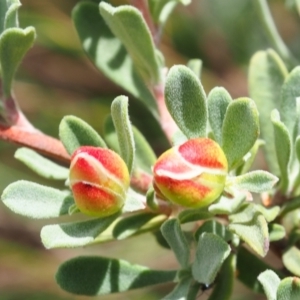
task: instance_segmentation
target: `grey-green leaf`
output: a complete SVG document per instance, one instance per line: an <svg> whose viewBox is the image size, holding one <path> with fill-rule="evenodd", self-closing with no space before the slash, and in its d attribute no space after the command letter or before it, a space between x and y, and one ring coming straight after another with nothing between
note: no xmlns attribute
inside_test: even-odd
<svg viewBox="0 0 300 300"><path fill-rule="evenodd" d="M211 128L213 132L214 138L215 139L217 143L222 144L222 131L223 123L228 105L231 103L232 99L230 95L227 91L227 90L221 87L214 87L210 92L207 99L208 111L208 115Z"/></svg>
<svg viewBox="0 0 300 300"><path fill-rule="evenodd" d="M72 12L72 16L75 26L83 47L94 64L99 69L112 81L119 85L145 104L155 117L158 117L156 101L153 95L143 81L134 68L133 63L126 50L119 39L114 36L100 14L96 3L86 1L82 1L75 6Z"/></svg>
<svg viewBox="0 0 300 300"><path fill-rule="evenodd" d="M13 0L9 1L6 1L8 6L7 8L8 8L5 14L4 23L4 29L12 28L15 27L19 27L18 12L18 10L21 5L20 1L18 0ZM0 30L0 35L2 31L3 30ZM2 8L0 5L0 9Z"/></svg>
<svg viewBox="0 0 300 300"><path fill-rule="evenodd" d="M120 150L120 155L124 160L128 168L129 172L131 172L133 167L134 160L135 154L135 146L133 132L131 124L128 113L128 98L125 96L118 96L113 100L111 107L111 114L115 128L117 133Z"/></svg>
<svg viewBox="0 0 300 300"><path fill-rule="evenodd" d="M28 27L24 29L16 28L11 28L7 29L1 34L0 39L0 61L2 76L2 83L4 95L7 99L11 95L12 83L16 70L24 56L33 44L35 37L35 29L32 27Z"/></svg>
<svg viewBox="0 0 300 300"><path fill-rule="evenodd" d="M213 291L208 299L209 300L230 300L232 295L236 269L236 256L235 254L231 254L224 262L216 280L216 282L213 288Z"/></svg>
<svg viewBox="0 0 300 300"><path fill-rule="evenodd" d="M105 2L100 2L100 12L103 18L115 36L119 38L126 48L138 72L144 79L147 83L152 84L158 83L160 79L160 69L156 54L155 48L150 31L140 11L133 6L125 5L116 7L116 8Z"/></svg>
<svg viewBox="0 0 300 300"><path fill-rule="evenodd" d="M259 117L262 137L268 146L265 149L266 157L270 171L275 175L279 175L279 167L277 162L274 141L274 136L272 123L270 121L270 114L272 110L279 107L281 87L288 73L288 72L283 62L274 50L270 49L266 51L259 51L252 57L249 68L249 87L250 97L256 102L259 112Z"/></svg>
<svg viewBox="0 0 300 300"><path fill-rule="evenodd" d="M277 241L282 239L286 236L286 232L285 227L279 224L273 223L271 224L269 224L269 234L270 242Z"/></svg>
<svg viewBox="0 0 300 300"><path fill-rule="evenodd" d="M14 157L24 163L28 167L41 176L48 179L63 180L67 180L69 173L69 169L68 169L57 164L48 159L47 159L40 155L36 152L28 148L23 147L18 149L15 153Z"/></svg>
<svg viewBox="0 0 300 300"><path fill-rule="evenodd" d="M170 219L163 223L161 227L161 231L163 236L166 240L170 246L174 253L178 261L183 269L187 268L189 264L190 252L188 241L187 241L185 236L180 226L178 219Z"/></svg>
<svg viewBox="0 0 300 300"><path fill-rule="evenodd" d="M293 136L293 132L297 116L296 98L300 97L300 88L299 84L300 78L300 67L296 67L290 72L286 78L281 90L280 99L280 109L279 109L282 121L286 126L291 136Z"/></svg>
<svg viewBox="0 0 300 300"><path fill-rule="evenodd" d="M254 101L248 98L240 98L231 102L228 106L225 116L223 124L222 133L222 147L227 157L228 163L230 169L234 168L242 159L245 154L252 148L255 142L259 135L259 125L258 112Z"/></svg>
<svg viewBox="0 0 300 300"><path fill-rule="evenodd" d="M216 276L225 260L229 255L231 250L229 246L223 239L216 235L211 233L203 233L200 237L197 244L195 260L192 265L192 272L194 279L204 284L209 285L215 280Z"/></svg>
<svg viewBox="0 0 300 300"><path fill-rule="evenodd" d="M282 260L285 267L293 274L299 277L300 277L300 251L297 247L293 246L287 250L283 255Z"/></svg>
<svg viewBox="0 0 300 300"><path fill-rule="evenodd" d="M52 218L67 214L70 206L74 205L74 201L69 191L62 191L49 187L44 186L31 182L21 180L13 183L6 187L1 197L4 204L15 213L31 218L41 219L46 218Z"/></svg>
<svg viewBox="0 0 300 300"><path fill-rule="evenodd" d="M161 300L180 300L187 299L187 295L188 295L192 280L190 277L186 277L179 281L173 290L166 296Z"/></svg>
<svg viewBox="0 0 300 300"><path fill-rule="evenodd" d="M65 116L62 120L59 126L59 137L67 151L71 155L77 149L82 146L91 146L105 148L107 147L104 141L98 133L87 123L81 119L77 117L73 116Z"/></svg>
<svg viewBox="0 0 300 300"><path fill-rule="evenodd" d="M277 290L277 296L276 300L296 300L300 299L300 278L296 277L286 277L288 278L284 278L280 283Z"/></svg>
<svg viewBox="0 0 300 300"><path fill-rule="evenodd" d="M199 79L201 78L202 64L202 60L198 59L190 59L187 63L187 67L194 72L194 73Z"/></svg>
<svg viewBox="0 0 300 300"><path fill-rule="evenodd" d="M266 171L260 170L256 170L239 176L230 178L227 184L231 185L235 188L239 189L240 190L246 190L251 192L260 193L268 191L270 191L274 186L277 183L278 179L277 177Z"/></svg>
<svg viewBox="0 0 300 300"><path fill-rule="evenodd" d="M56 274L56 278L57 282L62 289L75 294L91 296L101 295L127 291L132 289L144 287L173 281L176 275L176 271L166 271L152 270L143 266L131 264L123 260L111 259L93 256L82 256L74 258L63 263L59 268Z"/></svg>
<svg viewBox="0 0 300 300"><path fill-rule="evenodd" d="M201 208L199 209L186 209L180 212L178 216L178 218L181 224L202 220L208 219L213 217L214 215L208 211L207 212L207 208Z"/></svg>
<svg viewBox="0 0 300 300"><path fill-rule="evenodd" d="M156 160L156 156L154 152L144 136L142 134L136 127L132 126L135 145L135 167L141 168L144 171L150 174L152 174L152 166L155 164Z"/></svg>
<svg viewBox="0 0 300 300"><path fill-rule="evenodd" d="M291 138L289 134L288 130L284 124L280 121L280 117L279 113L276 109L271 112L271 118L274 130L274 137L276 154L278 163L280 170L281 175L281 179L280 186L281 184L281 189L284 193L287 191L289 183L289 174L288 169L291 156Z"/></svg>
<svg viewBox="0 0 300 300"><path fill-rule="evenodd" d="M167 76L165 88L165 99L167 107L174 120L183 133L189 138L206 137L207 135L207 109L206 96L198 77L186 66L178 65L171 68Z"/></svg>
<svg viewBox="0 0 300 300"><path fill-rule="evenodd" d="M259 280L263 287L268 300L277 300L276 293L277 293L277 289L280 283L280 279L277 275L276 273L271 270L266 270L258 276L258 280Z"/></svg>
<svg viewBox="0 0 300 300"><path fill-rule="evenodd" d="M41 231L41 239L43 244L47 249L60 248L69 248L80 247L85 246L94 242L96 237L111 225L116 219L119 215L119 213L103 218L99 218L86 221L77 222L60 224L48 225L43 227Z"/></svg>

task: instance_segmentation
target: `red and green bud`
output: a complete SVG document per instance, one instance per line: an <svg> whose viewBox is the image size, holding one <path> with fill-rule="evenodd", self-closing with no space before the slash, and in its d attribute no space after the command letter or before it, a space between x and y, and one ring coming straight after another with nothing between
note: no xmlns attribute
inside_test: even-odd
<svg viewBox="0 0 300 300"><path fill-rule="evenodd" d="M111 150L102 148L87 146L83 146L75 151L71 158L70 173L70 185L72 190L76 205L81 212L89 215L102 217L111 215L117 212L123 207L126 197L126 193L129 186L130 180L129 172L125 163L119 155Z"/></svg>
<svg viewBox="0 0 300 300"><path fill-rule="evenodd" d="M176 204L186 207L197 208L209 205L218 198L223 191L228 171L228 165L226 157L220 146L213 140L206 138L197 138L190 140L179 146L171 148L160 156L154 166L154 186L158 196L162 195L166 199Z"/></svg>

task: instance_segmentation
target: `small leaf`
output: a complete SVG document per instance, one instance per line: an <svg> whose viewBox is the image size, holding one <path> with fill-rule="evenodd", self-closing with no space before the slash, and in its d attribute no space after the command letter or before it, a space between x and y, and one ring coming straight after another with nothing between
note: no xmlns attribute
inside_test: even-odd
<svg viewBox="0 0 300 300"><path fill-rule="evenodd" d="M18 10L21 5L20 1L18 0L9 0L11 1L6 1L8 6L8 8L5 14L4 23L4 29L12 28L15 27L19 27L18 14ZM3 30L0 30L0 35L2 31Z"/></svg>
<svg viewBox="0 0 300 300"><path fill-rule="evenodd" d="M235 214L229 216L230 223L229 226L229 230L230 230L237 235L244 241L257 253L262 256L264 256L267 254L269 247L269 241L268 228L267 223L265 218L256 208L256 207L250 204L246 204Z"/></svg>
<svg viewBox="0 0 300 300"><path fill-rule="evenodd" d="M202 64L202 60L198 59L190 59L187 64L187 67L194 72L194 73L200 80L201 76Z"/></svg>
<svg viewBox="0 0 300 300"><path fill-rule="evenodd" d="M224 261L224 262L220 271L217 277L216 282L213 288L213 291L208 299L209 300L230 300L232 295L233 288L235 276L236 266L236 255L232 254Z"/></svg>
<svg viewBox="0 0 300 300"><path fill-rule="evenodd" d="M185 235L184 235L179 223L178 219L169 219L161 226L161 230L162 234L170 246L174 253L178 261L183 269L187 268L189 264L190 252L188 241L186 239Z"/></svg>
<svg viewBox="0 0 300 300"><path fill-rule="evenodd" d="M44 186L31 182L21 180L13 183L6 187L1 197L4 204L15 213L31 218L41 219L46 218L52 218L67 214L70 206L74 204L74 200L70 195L70 191L62 191L49 187Z"/></svg>
<svg viewBox="0 0 300 300"><path fill-rule="evenodd" d="M208 96L207 101L208 109L208 113L210 125L212 129L214 137L217 143L222 144L222 131L223 123L228 105L231 103L232 99L230 95L224 88L220 87L214 87L216 88L212 89Z"/></svg>
<svg viewBox="0 0 300 300"><path fill-rule="evenodd" d="M120 150L120 154L123 159L127 165L129 172L131 172L134 163L135 147L133 133L131 124L129 119L128 112L128 98L124 96L120 96L115 98L111 106L111 113L115 128L117 133Z"/></svg>
<svg viewBox="0 0 300 300"><path fill-rule="evenodd" d="M116 224L113 230L113 235L115 239L121 240L138 233L142 233L143 232L148 231L151 229L159 228L160 225L165 221L166 217L162 215L159 215L151 213L140 213L140 214L129 216L122 219Z"/></svg>
<svg viewBox="0 0 300 300"><path fill-rule="evenodd" d="M270 224L269 227L269 234L270 242L277 241L282 239L286 236L286 232L284 226L283 226L279 224Z"/></svg>
<svg viewBox="0 0 300 300"><path fill-rule="evenodd" d="M132 212L145 209L146 205L145 200L145 196L134 191L133 189L129 188L128 192L127 190L126 200L124 205L122 209L122 213L125 213Z"/></svg>
<svg viewBox="0 0 300 300"><path fill-rule="evenodd" d="M60 224L50 225L44 226L41 231L41 239L43 244L47 249L60 248L67 248L80 247L85 246L94 242L96 237L105 230L114 222L119 215L119 213L107 217L94 219L86 221L77 222Z"/></svg>
<svg viewBox="0 0 300 300"><path fill-rule="evenodd" d="M260 193L268 191L272 189L278 180L278 178L270 173L265 171L260 170L256 170L239 176L230 178L227 182L226 185L232 185L234 189L235 188L239 189L240 190L246 190L251 192Z"/></svg>
<svg viewBox="0 0 300 300"><path fill-rule="evenodd" d="M78 148L82 146L93 146L97 147L106 148L107 147L105 143L98 133L88 124L84 121L74 116L65 116L62 120L59 126L59 136L64 146L69 154L72 155L74 151Z"/></svg>
<svg viewBox="0 0 300 300"><path fill-rule="evenodd" d="M174 289L168 295L161 299L164 300L180 300L187 299L187 295L188 295L192 280L190 277L186 277L188 278L184 278L178 282Z"/></svg>
<svg viewBox="0 0 300 300"><path fill-rule="evenodd" d="M211 233L203 233L200 237L197 244L196 255L195 260L192 265L192 272L194 279L201 283L208 285L214 282L215 278L221 267L224 261L229 255L231 250L229 246L223 239L218 236Z"/></svg>
<svg viewBox="0 0 300 300"><path fill-rule="evenodd" d="M239 98L229 104L226 112L223 124L222 133L222 147L226 155L228 162L229 168L233 168L241 161L243 157L253 146L259 134L259 127L258 112L255 103L251 99L247 98Z"/></svg>
<svg viewBox="0 0 300 300"><path fill-rule="evenodd" d="M167 76L165 88L165 99L167 107L174 120L183 133L189 138L206 137L207 135L207 112L206 95L200 82L196 75L188 68L181 65L171 67Z"/></svg>
<svg viewBox="0 0 300 300"><path fill-rule="evenodd" d="M129 92L136 98L143 102L156 118L158 117L156 101L153 95L143 81L134 68L133 63L126 50L119 39L114 36L99 13L98 4L86 1L82 1L75 6L72 12L72 16L75 26L83 47L94 64L99 69L111 80Z"/></svg>
<svg viewBox="0 0 300 300"><path fill-rule="evenodd" d="M300 299L300 278L294 277L286 277L288 278L284 278L280 283L277 290L277 296L276 300L296 300Z"/></svg>
<svg viewBox="0 0 300 300"><path fill-rule="evenodd" d="M208 219L213 217L214 215L207 211L207 208L202 208L198 209L186 209L180 212L178 216L178 218L181 224L202 220Z"/></svg>
<svg viewBox="0 0 300 300"><path fill-rule="evenodd" d="M288 173L288 168L291 155L291 139L288 130L284 124L280 120L280 116L278 110L273 110L271 114L271 118L274 130L275 149L276 151L277 159L280 170L281 176L281 183L280 181L281 188L284 193L287 191L289 182Z"/></svg>
<svg viewBox="0 0 300 300"><path fill-rule="evenodd" d="M300 250L294 246L293 246L290 248L284 253L282 258L284 266L293 274L297 276L300 276Z"/></svg>
<svg viewBox="0 0 300 300"><path fill-rule="evenodd" d="M259 112L260 125L262 138L265 140L267 147L264 148L269 168L272 174L279 175L279 167L277 162L275 149L273 127L270 121L270 114L272 110L280 106L279 102L280 98L281 87L288 73L288 72L283 62L276 52L270 49L266 51L259 51L252 57L249 68L249 87L250 97L256 102Z"/></svg>
<svg viewBox="0 0 300 300"><path fill-rule="evenodd" d="M100 12L103 18L115 36L119 38L126 48L132 59L137 70L147 83L158 83L160 78L160 73L158 61L156 57L155 47L151 35L151 33L140 11L132 6L122 5L115 8L106 2L100 2Z"/></svg>
<svg viewBox="0 0 300 300"><path fill-rule="evenodd" d="M236 197L232 198L228 198L224 196L221 196L219 200L211 205L210 205L208 209L210 213L217 214L231 214L236 212L242 205L245 201L247 196L243 193L239 193Z"/></svg>
<svg viewBox="0 0 300 300"><path fill-rule="evenodd" d="M276 273L271 270L266 270L258 276L258 279L260 283L261 283L263 287L268 300L277 300L276 294L277 290L278 287L280 283L280 279L277 275Z"/></svg>
<svg viewBox="0 0 300 300"><path fill-rule="evenodd" d="M144 171L150 174L152 174L152 167L155 163L157 158L154 152L144 136L142 134L137 128L133 126L132 128L133 130L133 134L135 145L135 167L139 167L140 168Z"/></svg>
<svg viewBox="0 0 300 300"><path fill-rule="evenodd" d="M91 256L82 256L74 258L63 263L59 268L56 274L56 278L57 282L62 289L74 294L93 296L127 291L129 290L173 281L176 275L176 271L164 271L154 270L138 265L134 265L122 260L113 259Z"/></svg>
<svg viewBox="0 0 300 300"><path fill-rule="evenodd" d="M265 218L268 223L269 223L275 220L275 218L279 215L280 209L280 207L279 206L275 206L268 208L265 207L259 204L255 204L255 209L261 213Z"/></svg>
<svg viewBox="0 0 300 300"><path fill-rule="evenodd" d="M296 67L289 73L285 80L284 84L282 85L280 97L280 109L279 109L282 121L286 126L291 136L293 135L293 131L295 126L296 118L297 120L297 115L296 98L300 96L300 90L299 86L300 76L300 67Z"/></svg>
<svg viewBox="0 0 300 300"><path fill-rule="evenodd" d="M0 63L2 75L2 83L4 95L7 98L11 96L12 82L17 68L22 60L24 56L27 52L32 46L35 38L35 29L32 27L28 27L24 29L16 28L11 28L7 29L1 34L0 39Z"/></svg>
<svg viewBox="0 0 300 300"><path fill-rule="evenodd" d="M36 152L28 148L23 147L18 149L15 153L14 157L24 163L28 167L35 172L41 176L49 179L62 180L66 180L68 177L69 171L70 170L57 164L48 159L47 159L40 155Z"/></svg>
<svg viewBox="0 0 300 300"><path fill-rule="evenodd" d="M156 199L155 195L155 191L152 184L151 184L146 194L146 198L147 206L154 211L157 211L159 206L158 205L157 199Z"/></svg>
<svg viewBox="0 0 300 300"><path fill-rule="evenodd" d="M231 240L232 238L232 233L229 231L227 229L224 225L220 223L215 220L209 220L202 224L195 233L195 239L198 240L202 234L206 232L208 233L212 233L219 236L224 240L227 242Z"/></svg>

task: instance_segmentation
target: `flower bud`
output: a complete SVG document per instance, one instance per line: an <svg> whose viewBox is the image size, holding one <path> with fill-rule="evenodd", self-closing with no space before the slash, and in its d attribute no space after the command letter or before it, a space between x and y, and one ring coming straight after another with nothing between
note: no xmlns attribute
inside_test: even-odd
<svg viewBox="0 0 300 300"><path fill-rule="evenodd" d="M207 206L218 198L223 191L228 170L228 165L226 157L220 146L212 140L207 138L197 138L190 140L179 146L171 148L160 156L154 166L154 187L157 191L157 195L163 195L165 199L185 207L197 208Z"/></svg>
<svg viewBox="0 0 300 300"><path fill-rule="evenodd" d="M102 217L111 215L119 211L124 204L126 197L126 193L129 186L130 180L129 172L125 163L119 155L111 150L107 149L88 146L83 146L75 151L71 158L70 175L69 174L71 188L73 192L75 203L81 212L89 215Z"/></svg>

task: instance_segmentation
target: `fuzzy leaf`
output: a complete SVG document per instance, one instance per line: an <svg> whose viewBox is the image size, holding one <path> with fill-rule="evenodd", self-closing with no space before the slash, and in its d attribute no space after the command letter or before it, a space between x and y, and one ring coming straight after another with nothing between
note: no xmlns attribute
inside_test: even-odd
<svg viewBox="0 0 300 300"><path fill-rule="evenodd" d="M69 169L68 169L57 164L48 159L47 159L40 155L36 152L28 148L23 147L18 149L15 153L14 157L24 163L28 167L35 172L41 176L49 179L62 180L67 180L69 173Z"/></svg>
<svg viewBox="0 0 300 300"><path fill-rule="evenodd" d="M280 170L281 176L281 181L280 183L282 191L285 193L288 187L289 182L288 173L288 168L291 155L291 139L288 130L284 124L280 120L280 116L278 110L273 110L271 114L271 118L274 130L275 149L276 151L277 159Z"/></svg>
<svg viewBox="0 0 300 300"><path fill-rule="evenodd" d="M209 206L208 211L214 214L226 214L226 215L234 213L240 208L245 201L246 199L246 195L242 193L238 195L234 198L228 198L224 196L221 196L219 200L215 203Z"/></svg>
<svg viewBox="0 0 300 300"><path fill-rule="evenodd" d="M181 224L202 220L208 219L213 217L213 214L207 211L207 208L202 208L198 209L186 209L180 212L178 216L178 218Z"/></svg>
<svg viewBox="0 0 300 300"><path fill-rule="evenodd" d="M229 168L233 168L241 161L243 157L253 146L259 134L259 127L258 112L255 103L251 99L247 98L239 98L229 104L226 112L223 124L222 133L222 147L226 155L228 162Z"/></svg>
<svg viewBox="0 0 300 300"><path fill-rule="evenodd" d="M222 143L222 131L223 123L228 105L231 103L232 99L228 92L224 88L220 87L215 87L215 88L211 90L208 96L207 101L208 109L208 113L210 125L212 129L215 140L215 141L221 145Z"/></svg>
<svg viewBox="0 0 300 300"><path fill-rule="evenodd" d="M166 240L170 246L174 253L178 261L183 269L187 268L189 264L190 252L188 241L186 239L185 235L184 235L179 223L178 219L170 219L163 223L161 227L161 231L163 236Z"/></svg>
<svg viewBox="0 0 300 300"><path fill-rule="evenodd" d="M123 260L111 259L92 256L82 256L74 258L63 263L59 268L56 274L56 278L57 282L62 289L74 294L93 296L127 291L133 289L140 288L157 284L173 281L176 275L176 271L166 271L152 270L143 266L131 264Z"/></svg>
<svg viewBox="0 0 300 300"><path fill-rule="evenodd" d="M299 277L300 275L300 250L294 246L293 246L287 250L283 255L283 258L282 258L284 266L293 274Z"/></svg>
<svg viewBox="0 0 300 300"><path fill-rule="evenodd" d="M189 138L206 137L207 135L207 111L206 96L202 86L198 78L187 66L178 65L171 68L167 76L165 88L165 99L167 107L174 120L182 132Z"/></svg>
<svg viewBox="0 0 300 300"><path fill-rule="evenodd" d="M98 147L105 148L107 147L105 143L99 134L87 123L81 119L77 117L73 116L65 116L62 120L59 126L59 137L67 151L71 156L75 150L80 147L85 145Z"/></svg>
<svg viewBox="0 0 300 300"><path fill-rule="evenodd" d="M281 90L280 99L280 109L279 109L282 121L286 126L291 136L293 136L293 132L297 116L296 98L300 96L300 89L299 85L300 77L300 67L296 67L290 72L286 78Z"/></svg>
<svg viewBox="0 0 300 300"><path fill-rule="evenodd" d="M109 115L106 119L104 123L104 135L105 141L110 149L114 150L115 152L120 153L120 149L119 145L118 138L111 115Z"/></svg>
<svg viewBox="0 0 300 300"><path fill-rule="evenodd" d="M296 300L300 299L300 278L294 277L286 277L288 278L284 278L280 283L277 290L277 296L276 300Z"/></svg>
<svg viewBox="0 0 300 300"><path fill-rule="evenodd" d="M269 225L269 234L270 242L277 241L282 239L286 236L286 232L284 226L283 226L279 224L274 224L274 223Z"/></svg>
<svg viewBox="0 0 300 300"><path fill-rule="evenodd" d="M262 284L263 288L268 300L277 300L276 294L277 290L278 287L280 283L280 279L277 275L276 273L271 270L266 270L258 276L258 279L261 284Z"/></svg>
<svg viewBox="0 0 300 300"><path fill-rule="evenodd" d="M72 16L75 26L83 47L89 57L97 68L103 72L109 79L119 85L145 104L155 117L158 117L156 101L154 97L138 74L133 66L133 63L121 41L113 35L111 31L99 13L97 4L85 1L86 2L79 2L74 8L72 12Z"/></svg>
<svg viewBox="0 0 300 300"><path fill-rule="evenodd" d="M133 6L123 5L116 7L116 8L105 2L100 2L100 12L103 18L115 36L119 38L126 48L139 74L143 77L146 82L151 84L158 83L160 79L160 71L154 44L152 38L151 33L140 11Z"/></svg>
<svg viewBox="0 0 300 300"><path fill-rule="evenodd" d="M210 285L215 280L216 276L220 269L224 261L229 255L231 250L229 246L223 239L216 235L211 233L203 233L200 237L197 244L195 260L192 265L192 272L194 279L203 284Z"/></svg>
<svg viewBox="0 0 300 300"><path fill-rule="evenodd" d="M2 75L2 83L4 95L7 99L11 95L12 83L15 73L18 67L24 56L27 52L32 46L35 38L35 29L32 27L28 27L24 29L16 28L11 28L7 29L1 34L0 39L0 63Z"/></svg>
<svg viewBox="0 0 300 300"><path fill-rule="evenodd" d="M127 192L126 199L125 203L122 209L122 212L125 213L132 212L145 209L146 205L145 200L145 196L134 191L133 189L129 188Z"/></svg>
<svg viewBox="0 0 300 300"><path fill-rule="evenodd" d="M200 79L201 77L202 64L202 60L198 59L190 59L187 64L187 67L191 70L192 70L195 75Z"/></svg>
<svg viewBox="0 0 300 300"><path fill-rule="evenodd" d="M77 222L60 224L50 225L44 226L41 231L41 239L43 244L47 249L60 248L67 248L80 247L85 246L94 242L96 237L111 225L116 219L119 215L119 213L103 218L99 218L86 221Z"/></svg>
<svg viewBox="0 0 300 300"><path fill-rule="evenodd" d="M198 229L195 233L195 239L198 240L202 234L206 232L208 233L212 233L219 236L224 240L227 242L231 240L232 238L232 233L229 231L227 229L224 225L220 223L215 220L208 220L198 228Z"/></svg>
<svg viewBox="0 0 300 300"><path fill-rule="evenodd" d="M4 18L3 22L1 17L0 19L1 24L0 29L0 34L1 34L3 29L6 29L15 27L19 27L18 16L18 10L21 5L20 1L18 0L9 0L11 1L6 1L7 8L7 11L5 8L3 12L4 14ZM0 11L2 8L0 4L0 6ZM2 23L4 27L2 28ZM1 1L4 2L6 2L5 1ZM1 15L2 13L2 12L0 13Z"/></svg>
<svg viewBox="0 0 300 300"><path fill-rule="evenodd" d="M184 278L178 282L174 289L166 296L161 300L180 300L187 299L187 295L188 295L192 280L191 278L187 277L188 278Z"/></svg>
<svg viewBox="0 0 300 300"><path fill-rule="evenodd" d="M132 128L133 130L133 134L135 145L135 166L140 168L144 171L150 174L152 174L152 167L155 163L157 158L154 152L149 144L145 138L142 134L137 128L133 126Z"/></svg>
<svg viewBox="0 0 300 300"><path fill-rule="evenodd" d="M129 118L128 111L128 98L125 96L118 96L113 100L111 107L111 114L115 128L117 133L120 150L120 155L124 160L130 173L132 169L134 161L135 151L135 146L132 128Z"/></svg>
<svg viewBox="0 0 300 300"><path fill-rule="evenodd" d="M208 299L209 300L229 300L231 299L235 276L236 268L236 255L232 254L224 261L224 262L220 271L217 277L216 282L213 288L213 291Z"/></svg>
<svg viewBox="0 0 300 300"><path fill-rule="evenodd" d="M44 186L31 182L21 180L13 183L6 187L2 194L1 198L4 204L15 213L31 218L39 219L48 218L52 218L67 214L70 206L74 205L74 201L69 191L62 191L49 187Z"/></svg>
<svg viewBox="0 0 300 300"><path fill-rule="evenodd" d="M151 213L140 213L140 214L129 216L122 219L116 224L113 230L113 237L119 240L124 239L135 234L143 232L147 230L155 228L159 228L159 227L165 219L165 216L155 214Z"/></svg>
<svg viewBox="0 0 300 300"><path fill-rule="evenodd" d="M272 189L278 180L278 178L270 173L265 171L260 170L256 170L236 177L230 178L228 182L226 184L232 185L233 187L238 189L241 190L246 190L251 192L260 193L268 191Z"/></svg>
<svg viewBox="0 0 300 300"><path fill-rule="evenodd" d="M252 57L249 68L249 87L250 97L256 102L259 112L260 125L262 138L265 140L267 146L265 149L266 157L270 171L275 175L279 175L279 167L277 162L274 141L274 136L272 123L270 121L270 114L272 110L280 106L279 102L280 98L281 87L288 73L288 72L283 62L276 52L270 49L266 51L259 51Z"/></svg>
<svg viewBox="0 0 300 300"><path fill-rule="evenodd" d="M229 230L230 230L237 235L244 241L257 253L261 256L265 256L267 254L269 247L269 241L268 228L267 223L265 218L254 206L250 204L246 204L235 214L229 216L230 223L229 226Z"/></svg>

